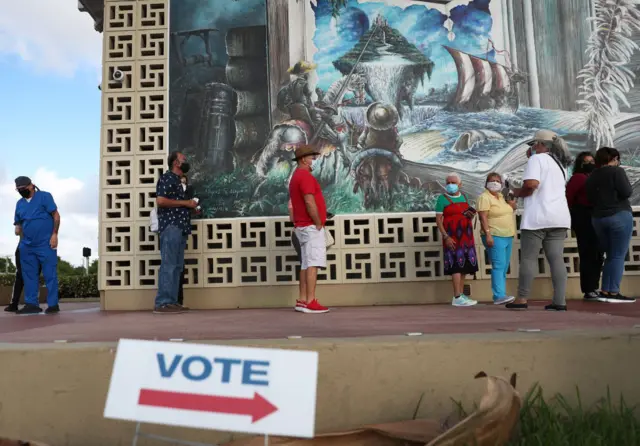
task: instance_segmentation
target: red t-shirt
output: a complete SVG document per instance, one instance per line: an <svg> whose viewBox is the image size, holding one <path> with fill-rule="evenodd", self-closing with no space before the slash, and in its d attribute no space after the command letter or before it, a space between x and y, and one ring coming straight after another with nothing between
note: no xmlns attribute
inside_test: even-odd
<svg viewBox="0 0 640 446"><path fill-rule="evenodd" d="M302 227L314 225L314 223L307 211L304 196L310 194L314 196L315 201L320 219L323 227L327 219L326 204L320 186L316 178L308 170L297 168L292 177L289 186L289 193L293 211L294 227Z"/></svg>

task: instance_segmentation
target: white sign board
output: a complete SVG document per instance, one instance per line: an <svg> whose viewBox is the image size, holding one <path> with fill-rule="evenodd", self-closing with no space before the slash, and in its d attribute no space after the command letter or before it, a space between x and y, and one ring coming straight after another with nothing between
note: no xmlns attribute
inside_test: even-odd
<svg viewBox="0 0 640 446"><path fill-rule="evenodd" d="M119 342L104 413L106 418L225 431L310 438L314 435L318 356L317 352L133 340L123 339Z"/></svg>

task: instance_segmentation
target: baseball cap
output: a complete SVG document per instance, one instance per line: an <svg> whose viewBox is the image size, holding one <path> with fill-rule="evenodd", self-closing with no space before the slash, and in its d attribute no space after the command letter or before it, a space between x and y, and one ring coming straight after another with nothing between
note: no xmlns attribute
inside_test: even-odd
<svg viewBox="0 0 640 446"><path fill-rule="evenodd" d="M556 133L550 130L541 129L541 130L536 131L533 137L527 144L530 146L534 145L537 142L546 142L550 143L554 141L554 139L558 137Z"/></svg>
<svg viewBox="0 0 640 446"><path fill-rule="evenodd" d="M31 179L28 177L24 176L20 176L15 179L15 182L16 188L23 188L28 186L32 184Z"/></svg>

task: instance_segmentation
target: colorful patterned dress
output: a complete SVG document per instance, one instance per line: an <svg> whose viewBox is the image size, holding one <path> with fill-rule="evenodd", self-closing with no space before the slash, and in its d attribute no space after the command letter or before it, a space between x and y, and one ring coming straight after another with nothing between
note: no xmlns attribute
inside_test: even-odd
<svg viewBox="0 0 640 446"><path fill-rule="evenodd" d="M448 247L445 240L443 240L444 271L445 275L452 275L458 273L465 275L475 274L478 270L478 261L474 238L473 225L473 220L463 214L470 207L465 196L459 197L450 197L445 194L440 197L439 202L444 198L446 203L442 209L443 219L443 225L446 232L456 243L456 247L453 250Z"/></svg>

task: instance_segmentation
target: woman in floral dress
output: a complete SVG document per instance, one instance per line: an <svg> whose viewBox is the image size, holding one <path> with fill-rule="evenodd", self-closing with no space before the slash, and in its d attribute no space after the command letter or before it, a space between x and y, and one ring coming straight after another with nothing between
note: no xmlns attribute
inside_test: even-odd
<svg viewBox="0 0 640 446"><path fill-rule="evenodd" d="M443 251L444 273L452 277L454 295L452 301L453 306L463 307L476 305L477 301L471 299L463 293L465 276L475 274L478 270L478 260L475 246L473 222L476 212L469 204L466 196L460 192L461 182L460 178L457 174L453 173L446 177L445 193L439 197L436 203L436 221L443 240Z"/></svg>

